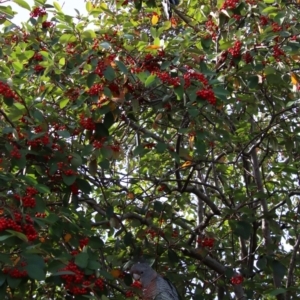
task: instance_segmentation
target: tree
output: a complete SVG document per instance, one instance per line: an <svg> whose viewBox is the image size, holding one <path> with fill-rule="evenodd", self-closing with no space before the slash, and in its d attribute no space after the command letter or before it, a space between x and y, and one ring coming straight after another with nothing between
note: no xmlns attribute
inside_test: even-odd
<svg viewBox="0 0 300 300"><path fill-rule="evenodd" d="M140 258L147 259L160 274L168 276L184 299L297 299L299 295L299 184L300 180L299 165L300 132L299 123L299 18L299 1L247 0L204 1L192 0L173 8L173 18L165 20L159 1L116 1L113 5L102 1L86 2L86 11L73 16L66 15L57 2L49 4L44 0L36 0L33 8L23 0L14 0L19 6L28 10L29 21L20 26L14 23L14 13L8 4L1 5L0 118L0 181L1 299L122 299L140 295L137 283L133 283L128 271L129 262Z"/></svg>

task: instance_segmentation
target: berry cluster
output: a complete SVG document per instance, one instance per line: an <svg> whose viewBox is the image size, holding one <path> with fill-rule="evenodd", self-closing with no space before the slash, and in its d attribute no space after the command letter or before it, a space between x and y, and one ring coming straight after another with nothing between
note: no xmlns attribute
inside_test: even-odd
<svg viewBox="0 0 300 300"><path fill-rule="evenodd" d="M131 284L131 288L132 287L140 289L142 288L142 285L140 281L135 281Z"/></svg>
<svg viewBox="0 0 300 300"><path fill-rule="evenodd" d="M8 275L13 278L26 278L28 275L27 271L22 269L24 268L22 267L26 266L26 263L24 261L19 264L21 266L15 267L7 267L3 269L3 273Z"/></svg>
<svg viewBox="0 0 300 300"><path fill-rule="evenodd" d="M111 82L108 86L108 87L113 94L114 95L119 95L120 92L118 84L114 83L116 82Z"/></svg>
<svg viewBox="0 0 300 300"><path fill-rule="evenodd" d="M151 239L153 239L158 236L164 236L164 232L161 230L156 231L153 229L150 228L146 230L146 234L149 234Z"/></svg>
<svg viewBox="0 0 300 300"><path fill-rule="evenodd" d="M52 28L50 27L54 26L53 22L49 21L44 21L42 24L42 28L47 29L48 28Z"/></svg>
<svg viewBox="0 0 300 300"><path fill-rule="evenodd" d="M34 227L33 226L33 221L29 215L23 216L19 212L15 212L14 215L14 219L13 219L9 217L1 217L0 220L0 232L5 231L3 230L11 229L15 231L24 233L27 237L29 241L33 241L37 239L38 235Z"/></svg>
<svg viewBox="0 0 300 300"><path fill-rule="evenodd" d="M104 88L103 89L103 84L98 83L96 84L95 84L89 89L88 94L92 96L99 95L100 92L103 92Z"/></svg>
<svg viewBox="0 0 300 300"><path fill-rule="evenodd" d="M203 247L212 248L214 246L215 240L214 238L204 237L206 238L200 238L200 236L197 240L197 242L199 245L199 246Z"/></svg>
<svg viewBox="0 0 300 300"><path fill-rule="evenodd" d="M207 30L213 32L217 31L218 29L218 27L212 19L212 17L210 14L208 17L208 21L206 21L205 25Z"/></svg>
<svg viewBox="0 0 300 300"><path fill-rule="evenodd" d="M235 41L235 42L234 46L228 49L228 52L233 56L231 57L236 58L240 57L240 54L242 43L241 41Z"/></svg>
<svg viewBox="0 0 300 300"><path fill-rule="evenodd" d="M72 101L78 100L76 99L79 97L80 93L80 89L77 87L76 88L72 88L66 91L65 96L71 100Z"/></svg>
<svg viewBox="0 0 300 300"><path fill-rule="evenodd" d="M187 66L188 71L185 73L183 77L185 82L184 85L185 88L188 88L191 84L191 80L193 79L201 83L206 86L207 84L208 86L208 81L203 74L196 72L195 71L191 69Z"/></svg>
<svg viewBox="0 0 300 300"><path fill-rule="evenodd" d="M71 54L75 54L76 52L75 47L77 46L73 43L68 43L66 47L66 53Z"/></svg>
<svg viewBox="0 0 300 300"><path fill-rule="evenodd" d="M169 73L167 72L157 72L156 74L159 79L165 84L175 87L181 86L180 85L180 78L178 77L171 77Z"/></svg>
<svg viewBox="0 0 300 300"><path fill-rule="evenodd" d="M36 52L33 57L34 60L39 61L43 61L43 57L40 53Z"/></svg>
<svg viewBox="0 0 300 300"><path fill-rule="evenodd" d="M196 92L196 95L201 98L208 101L211 105L215 105L216 103L216 98L214 93L212 89L208 88L206 88L201 90L200 90Z"/></svg>
<svg viewBox="0 0 300 300"><path fill-rule="evenodd" d="M107 66L112 64L116 56L115 54L110 54L109 56L104 59L98 61L96 68L94 72L96 74L100 77L103 77Z"/></svg>
<svg viewBox="0 0 300 300"><path fill-rule="evenodd" d="M248 64L251 63L253 60L253 58L251 54L249 54L251 53L247 51L243 56L243 59L247 65Z"/></svg>
<svg viewBox="0 0 300 300"><path fill-rule="evenodd" d="M283 50L279 48L279 44L278 46L277 44L273 46L273 57L278 61L279 61L281 56L285 56L285 54Z"/></svg>
<svg viewBox="0 0 300 300"><path fill-rule="evenodd" d="M166 186L164 185L160 185L157 190L159 192L161 192L165 190L166 188Z"/></svg>
<svg viewBox="0 0 300 300"><path fill-rule="evenodd" d="M81 249L85 247L83 246L86 246L89 242L89 238L87 237L84 238L79 240L79 244Z"/></svg>
<svg viewBox="0 0 300 300"><path fill-rule="evenodd" d="M179 234L178 230L173 230L172 234L172 238L178 238Z"/></svg>
<svg viewBox="0 0 300 300"><path fill-rule="evenodd" d="M34 70L36 73L40 73L44 71L45 69L46 68L40 65L36 65L34 68Z"/></svg>
<svg viewBox="0 0 300 300"><path fill-rule="evenodd" d="M127 291L126 292L125 297L128 298L130 298L134 296L134 295L133 291L129 291L131 290Z"/></svg>
<svg viewBox="0 0 300 300"><path fill-rule="evenodd" d="M152 149L157 145L154 143L146 143L148 144L144 144L144 148L148 149Z"/></svg>
<svg viewBox="0 0 300 300"><path fill-rule="evenodd" d="M222 6L221 9L222 11L222 9L226 10L228 8L230 9L234 9L238 6L239 0L225 0L225 1Z"/></svg>
<svg viewBox="0 0 300 300"><path fill-rule="evenodd" d="M46 217L46 213L41 213L37 212L35 215L36 218L45 218Z"/></svg>
<svg viewBox="0 0 300 300"><path fill-rule="evenodd" d="M112 151L115 152L119 153L121 148L120 149L120 145L116 144L115 145L111 145L109 146Z"/></svg>
<svg viewBox="0 0 300 300"><path fill-rule="evenodd" d="M80 120L79 122L82 127L87 130L95 130L96 126L95 123L91 117L86 117L82 114L80 114Z"/></svg>
<svg viewBox="0 0 300 300"><path fill-rule="evenodd" d="M77 184L76 183L75 181L70 187L72 194L77 195L79 194L79 188Z"/></svg>
<svg viewBox="0 0 300 300"><path fill-rule="evenodd" d="M103 146L103 142L98 140L95 140L93 143L93 147L96 149L101 149Z"/></svg>
<svg viewBox="0 0 300 300"><path fill-rule="evenodd" d="M230 279L231 283L234 285L238 285L242 283L244 279L242 275L236 275Z"/></svg>
<svg viewBox="0 0 300 300"><path fill-rule="evenodd" d="M272 24L272 31L275 32L279 32L283 29L282 28L278 23L274 22Z"/></svg>
<svg viewBox="0 0 300 300"><path fill-rule="evenodd" d="M12 91L8 84L1 82L0 83L0 95L2 95L6 98L12 98L16 100L18 99L18 97L14 91Z"/></svg>
<svg viewBox="0 0 300 300"><path fill-rule="evenodd" d="M67 176L70 176L77 175L77 172L75 170L69 169L65 169L64 171L63 169L63 174Z"/></svg>
<svg viewBox="0 0 300 300"><path fill-rule="evenodd" d="M159 61L162 59L152 56L154 55L148 54L144 57L144 61L141 69L149 71L150 73L154 72L160 72L160 68Z"/></svg>
<svg viewBox="0 0 300 300"><path fill-rule="evenodd" d="M10 156L13 158L19 159L21 158L21 154L20 151L17 146L13 146L13 148L10 152Z"/></svg>
<svg viewBox="0 0 300 300"><path fill-rule="evenodd" d="M89 293L90 291L90 286L94 283L95 287L96 287L101 290L105 289L104 288L104 283L103 279L99 278L96 278L95 275L85 275L83 271L79 269L79 267L72 261L68 263L68 265L64 268L60 270L63 271L70 271L74 273L75 274L69 275L61 275L61 277L64 281L66 290L75 295L84 295Z"/></svg>
<svg viewBox="0 0 300 300"><path fill-rule="evenodd" d="M15 199L19 200L22 204L23 207L34 208L36 205L35 195L39 192L34 188L32 187L27 187L26 190L25 194L22 198L19 194L15 194L14 197Z"/></svg>
<svg viewBox="0 0 300 300"><path fill-rule="evenodd" d="M269 20L270 19L266 16L262 16L264 15L260 16L260 25L265 26L268 24Z"/></svg>
<svg viewBox="0 0 300 300"><path fill-rule="evenodd" d="M49 133L45 133L42 137L27 141L27 145L34 147L37 147L43 145L45 146L50 144L50 138L48 134Z"/></svg>
<svg viewBox="0 0 300 300"><path fill-rule="evenodd" d="M30 12L30 16L34 18L38 17L42 17L42 16L46 15L46 12L44 8L40 7L35 7L31 13Z"/></svg>

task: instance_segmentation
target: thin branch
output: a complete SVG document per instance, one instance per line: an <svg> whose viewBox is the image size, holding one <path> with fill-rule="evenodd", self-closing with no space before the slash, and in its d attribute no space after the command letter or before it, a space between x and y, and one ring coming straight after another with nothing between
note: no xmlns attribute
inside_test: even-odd
<svg viewBox="0 0 300 300"><path fill-rule="evenodd" d="M292 253L292 257L291 257L289 265L287 278L286 287L287 288L291 287L293 283L294 272L296 265L296 259L297 253L299 249L300 243L300 235L299 233L295 246L294 244L294 249ZM285 300L289 300L292 299L291 296L290 291L287 291L286 295Z"/></svg>

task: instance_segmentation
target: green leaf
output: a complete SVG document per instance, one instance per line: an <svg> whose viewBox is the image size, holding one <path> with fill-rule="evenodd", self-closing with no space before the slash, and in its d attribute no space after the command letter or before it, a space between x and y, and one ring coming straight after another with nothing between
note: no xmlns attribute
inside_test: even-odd
<svg viewBox="0 0 300 300"><path fill-rule="evenodd" d="M128 70L124 63L122 61L116 60L115 61L115 62L119 70L124 74L128 74Z"/></svg>
<svg viewBox="0 0 300 300"><path fill-rule="evenodd" d="M18 287L20 284L22 280L23 279L18 278L14 278L10 276L7 276L7 281L8 285L11 289L15 289L18 288Z"/></svg>
<svg viewBox="0 0 300 300"><path fill-rule="evenodd" d="M271 268L273 269L274 274L277 274L275 275L281 279L279 280L282 280L284 276L285 276L287 271L287 267L277 260L273 260L271 264Z"/></svg>
<svg viewBox="0 0 300 300"><path fill-rule="evenodd" d="M247 79L247 84L250 89L255 89L257 88L259 83L259 79L258 76L249 76L248 81Z"/></svg>
<svg viewBox="0 0 300 300"><path fill-rule="evenodd" d="M13 0L13 2L19 5L19 6L28 10L31 11L31 7L30 6L26 1L22 0Z"/></svg>
<svg viewBox="0 0 300 300"><path fill-rule="evenodd" d="M35 188L39 191L37 192L44 193L50 193L50 190L48 186L41 184L37 184L36 186L35 184Z"/></svg>
<svg viewBox="0 0 300 300"><path fill-rule="evenodd" d="M55 132L60 136L65 138L69 138L71 135L69 131L67 130L59 130Z"/></svg>
<svg viewBox="0 0 300 300"><path fill-rule="evenodd" d="M178 255L175 251L171 249L171 251L169 248L168 253L168 257L171 264L174 264L179 262L180 260Z"/></svg>
<svg viewBox="0 0 300 300"><path fill-rule="evenodd" d="M267 265L267 261L266 257L262 256L264 257L260 257L257 261L256 264L257 268L259 268L261 270L265 269Z"/></svg>
<svg viewBox="0 0 300 300"><path fill-rule="evenodd" d="M55 276L70 275L75 275L75 273L71 271L58 271L60 272L52 273L51 276Z"/></svg>
<svg viewBox="0 0 300 300"><path fill-rule="evenodd" d="M83 191L82 192L87 194L91 192L92 190L91 186L88 181L85 180L80 178L78 178L76 179L76 183L78 186L79 190Z"/></svg>
<svg viewBox="0 0 300 300"><path fill-rule="evenodd" d="M3 241L7 239L12 237L12 235L3 235L1 236L0 237L0 241Z"/></svg>
<svg viewBox="0 0 300 300"><path fill-rule="evenodd" d="M53 1L53 4L55 8L58 12L62 12L62 9L60 5L57 1Z"/></svg>
<svg viewBox="0 0 300 300"><path fill-rule="evenodd" d="M70 100L67 98L65 100L64 98L61 102L60 100L59 106L61 109L65 107L66 107Z"/></svg>
<svg viewBox="0 0 300 300"><path fill-rule="evenodd" d="M113 81L115 78L116 77L114 69L109 65L105 68L105 71L103 72L105 79L107 79L109 81Z"/></svg>
<svg viewBox="0 0 300 300"><path fill-rule="evenodd" d="M87 77L87 85L90 89L91 88L95 81L98 75L94 73L90 73Z"/></svg>
<svg viewBox="0 0 300 300"><path fill-rule="evenodd" d="M86 4L86 8L87 12L90 12L88 13L92 12L93 8L93 6L91 2L89 1L87 1Z"/></svg>
<svg viewBox="0 0 300 300"><path fill-rule="evenodd" d="M273 290L268 293L269 295L276 296L280 294L282 294L286 293L287 290L283 288L280 288Z"/></svg>
<svg viewBox="0 0 300 300"><path fill-rule="evenodd" d="M154 204L154 210L155 210L160 213L161 212L164 210L164 206L163 203L162 203L159 201L155 201Z"/></svg>
<svg viewBox="0 0 300 300"><path fill-rule="evenodd" d="M77 176L74 175L68 176L64 174L62 174L63 182L68 186L72 185L75 181L77 177Z"/></svg>
<svg viewBox="0 0 300 300"><path fill-rule="evenodd" d="M104 121L103 123L106 128L108 129L115 123L114 116L111 112L109 112L105 114Z"/></svg>
<svg viewBox="0 0 300 300"><path fill-rule="evenodd" d="M148 76L148 77L145 82L145 87L149 87L153 82L154 84L155 79L157 78L156 75L152 75Z"/></svg>
<svg viewBox="0 0 300 300"><path fill-rule="evenodd" d="M96 123L95 136L96 138L100 138L107 137L109 136L109 132L107 128L104 124L100 123Z"/></svg>
<svg viewBox="0 0 300 300"><path fill-rule="evenodd" d="M111 218L114 214L114 208L112 206L108 206L106 210L106 214L107 218Z"/></svg>
<svg viewBox="0 0 300 300"><path fill-rule="evenodd" d="M36 203L35 210L37 212L41 212L41 213L45 212L46 206L46 204L43 198L38 196L35 196Z"/></svg>
<svg viewBox="0 0 300 300"><path fill-rule="evenodd" d="M86 268L88 264L88 261L89 257L88 253L84 252L81 252L81 253L75 256L75 264L81 268Z"/></svg>
<svg viewBox="0 0 300 300"><path fill-rule="evenodd" d="M16 73L20 73L23 69L23 65L22 63L18 61L14 61L13 63L12 61L12 65Z"/></svg>
<svg viewBox="0 0 300 300"><path fill-rule="evenodd" d="M6 280L6 275L2 272L0 272L0 286L2 286Z"/></svg>
<svg viewBox="0 0 300 300"><path fill-rule="evenodd" d="M110 273L109 274L106 270L102 269L100 270L99 271L99 275L103 276L105 279L110 280L114 280L114 278Z"/></svg>
<svg viewBox="0 0 300 300"><path fill-rule="evenodd" d="M97 237L91 237L89 240L89 246L94 249L99 249L103 247L104 245L104 243L101 238Z"/></svg>
<svg viewBox="0 0 300 300"><path fill-rule="evenodd" d="M5 230L10 233L14 236L20 239L25 242L28 242L28 239L26 235L20 232L15 231L11 230L7 230L9 229Z"/></svg>
<svg viewBox="0 0 300 300"><path fill-rule="evenodd" d="M241 221L229 220L229 224L234 234L244 239L246 239L250 238L252 231L252 225L249 223L245 221Z"/></svg>
<svg viewBox="0 0 300 300"><path fill-rule="evenodd" d="M83 162L82 163L82 159L80 155L76 153L73 153L71 154L72 158L70 162L73 167L77 167L76 168L81 166Z"/></svg>
<svg viewBox="0 0 300 300"><path fill-rule="evenodd" d="M123 240L125 245L127 246L131 246L133 242L133 236L131 232L127 232L125 235Z"/></svg>
<svg viewBox="0 0 300 300"><path fill-rule="evenodd" d="M27 264L24 269L27 271L29 277L32 279L39 280L37 281L45 280L45 271L41 268L34 264Z"/></svg>

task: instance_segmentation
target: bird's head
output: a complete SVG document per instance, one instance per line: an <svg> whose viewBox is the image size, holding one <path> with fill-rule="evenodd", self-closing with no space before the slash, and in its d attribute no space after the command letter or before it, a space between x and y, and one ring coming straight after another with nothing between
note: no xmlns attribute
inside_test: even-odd
<svg viewBox="0 0 300 300"><path fill-rule="evenodd" d="M148 286L146 285L154 279L157 275L156 271L155 271L146 263L136 263L131 267L130 272L134 279L136 280L140 280L140 281L143 286Z"/></svg>

